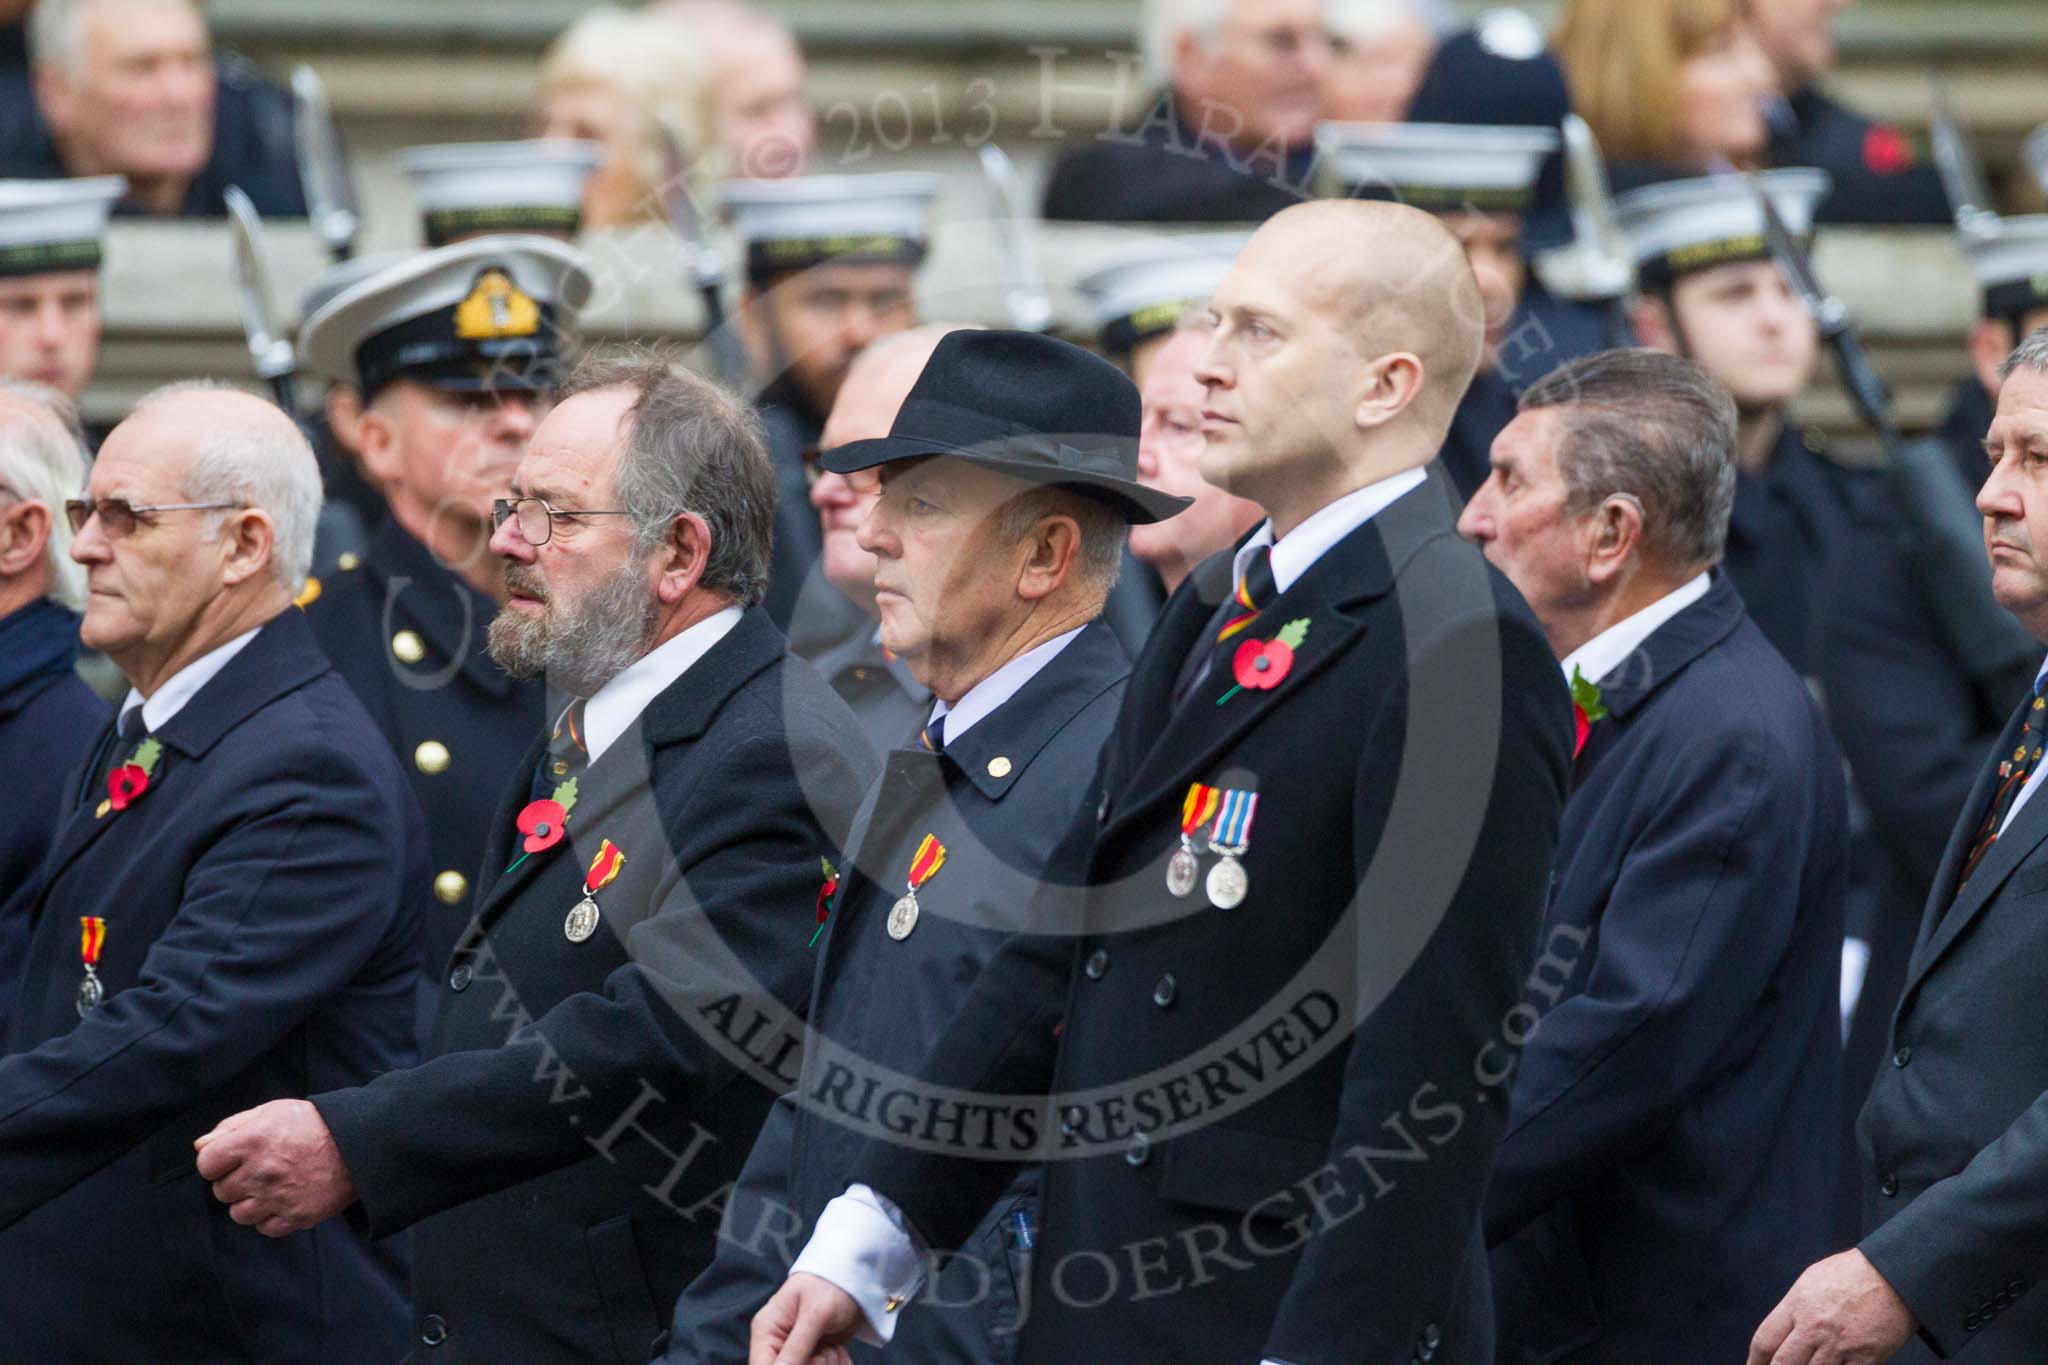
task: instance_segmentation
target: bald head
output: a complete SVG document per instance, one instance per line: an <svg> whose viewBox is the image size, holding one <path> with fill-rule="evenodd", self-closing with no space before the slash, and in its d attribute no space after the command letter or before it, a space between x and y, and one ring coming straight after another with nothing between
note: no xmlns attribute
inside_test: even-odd
<svg viewBox="0 0 2048 1365"><path fill-rule="evenodd" d="M931 323L881 338L862 351L851 364L821 434L820 446L826 450L853 440L886 437L899 409L941 340L950 331L981 329L954 323Z"/></svg>
<svg viewBox="0 0 2048 1365"><path fill-rule="evenodd" d="M222 502L262 510L274 530L270 566L277 583L296 595L311 565L315 525L323 498L315 454L297 424L272 402L210 380L169 385L144 396L115 433L134 427L123 446L147 446L177 476L184 499L195 502Z"/></svg>
<svg viewBox="0 0 2048 1365"><path fill-rule="evenodd" d="M942 338L952 331L981 329L952 323L932 323L882 337L863 350L850 365L821 434L820 447L826 451L849 442L887 437L901 406ZM810 500L819 513L822 533L821 563L827 580L873 616L875 557L857 543L858 527L874 497L874 475L862 477L859 491L844 475L820 471L811 489Z"/></svg>
<svg viewBox="0 0 2048 1365"><path fill-rule="evenodd" d="M1484 321L1478 288L1458 240L1429 214L1394 204L1319 200L1285 209L1257 230L1214 295L1207 313L1210 341L1196 372L1206 389L1201 474L1209 483L1260 503L1283 536L1292 524L1344 494L1434 458L1481 357Z"/></svg>
<svg viewBox="0 0 2048 1365"><path fill-rule="evenodd" d="M170 385L149 395L108 436L88 475L86 496L93 509L72 541L70 556L86 568L90 594L80 639L107 654L145 698L196 658L283 613L306 575L320 500L320 478L312 452L295 425L272 405L216 383Z"/></svg>
<svg viewBox="0 0 2048 1365"><path fill-rule="evenodd" d="M1362 359L1369 360L1394 352L1411 352L1423 363L1424 383L1414 401L1418 416L1425 425L1447 427L1483 357L1486 312L1463 246L1437 216L1399 203L1324 199L1294 206L1273 217L1256 233L1239 258L1239 265L1265 272L1355 341Z"/></svg>

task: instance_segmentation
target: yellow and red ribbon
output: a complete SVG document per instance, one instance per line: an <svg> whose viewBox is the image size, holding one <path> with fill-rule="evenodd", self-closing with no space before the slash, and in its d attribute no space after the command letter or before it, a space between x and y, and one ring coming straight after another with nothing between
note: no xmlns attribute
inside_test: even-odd
<svg viewBox="0 0 2048 1365"><path fill-rule="evenodd" d="M611 841L605 838L590 864L584 882L584 894L588 896L607 885L617 876L624 862L624 853Z"/></svg>
<svg viewBox="0 0 2048 1365"><path fill-rule="evenodd" d="M1219 644L1229 640L1252 624L1260 614L1260 607L1251 600L1248 583L1242 575L1238 581L1233 600L1244 610L1244 614L1234 617L1223 625L1216 636Z"/></svg>
<svg viewBox="0 0 2048 1365"><path fill-rule="evenodd" d="M81 920L82 930L81 955L84 966L94 969L100 959L105 939L106 930L104 918L96 916L83 916Z"/></svg>
<svg viewBox="0 0 2048 1365"><path fill-rule="evenodd" d="M1190 836L1214 817L1222 795L1220 789L1195 782L1190 787L1184 800L1181 827L1183 836Z"/></svg>
<svg viewBox="0 0 2048 1365"><path fill-rule="evenodd" d="M922 838L911 863L908 875L908 888L914 892L919 889L942 867L948 852L934 835L928 834Z"/></svg>

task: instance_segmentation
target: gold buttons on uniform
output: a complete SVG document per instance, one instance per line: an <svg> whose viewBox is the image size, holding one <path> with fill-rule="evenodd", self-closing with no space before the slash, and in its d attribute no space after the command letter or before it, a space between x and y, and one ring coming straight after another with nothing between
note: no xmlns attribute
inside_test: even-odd
<svg viewBox="0 0 2048 1365"><path fill-rule="evenodd" d="M354 552L345 552L336 559L337 568L342 571L352 571L358 568L360 564L360 557Z"/></svg>
<svg viewBox="0 0 2048 1365"><path fill-rule="evenodd" d="M423 658L425 653L424 642L418 634L410 630L402 630L393 636L391 642L392 654L402 662L410 664L417 663Z"/></svg>
<svg viewBox="0 0 2048 1365"><path fill-rule="evenodd" d="M446 770L450 762L450 754L446 746L437 741L428 740L419 744L415 750L415 764L419 771L428 775L437 775Z"/></svg>
<svg viewBox="0 0 2048 1365"><path fill-rule="evenodd" d="M441 872L434 880L434 891L437 899L450 906L460 904L467 895L469 884L466 877L461 873L452 869Z"/></svg>
<svg viewBox="0 0 2048 1365"><path fill-rule="evenodd" d="M986 771L990 777L1000 779L1008 776L1012 770L1011 760L1005 756L999 755L988 760Z"/></svg>

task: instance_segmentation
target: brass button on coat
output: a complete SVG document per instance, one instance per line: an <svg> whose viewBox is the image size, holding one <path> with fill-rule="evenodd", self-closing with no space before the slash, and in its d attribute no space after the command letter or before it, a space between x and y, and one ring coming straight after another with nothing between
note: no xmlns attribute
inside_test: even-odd
<svg viewBox="0 0 2048 1365"><path fill-rule="evenodd" d="M415 764L420 772L430 775L437 775L446 770L450 762L450 753L444 744L434 740L428 740L419 744L415 750Z"/></svg>
<svg viewBox="0 0 2048 1365"><path fill-rule="evenodd" d="M391 646L392 654L402 662L410 664L417 663L424 658L425 651L423 639L415 632L410 630L401 630L392 637Z"/></svg>
<svg viewBox="0 0 2048 1365"><path fill-rule="evenodd" d="M451 869L442 872L434 879L434 891L437 898L443 903L451 906L460 904L466 896L469 886L466 876L458 871Z"/></svg>

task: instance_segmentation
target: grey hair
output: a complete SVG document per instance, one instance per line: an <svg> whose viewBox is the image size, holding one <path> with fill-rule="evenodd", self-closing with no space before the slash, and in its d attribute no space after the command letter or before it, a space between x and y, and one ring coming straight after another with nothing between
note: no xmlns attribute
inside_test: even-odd
<svg viewBox="0 0 2048 1365"><path fill-rule="evenodd" d="M1057 485L1028 488L1003 504L998 530L1004 543L1013 545L1027 537L1044 518L1064 515L1073 518L1078 525L1080 547L1076 563L1081 581L1105 600L1119 577L1129 529L1122 515L1103 501Z"/></svg>
<svg viewBox="0 0 2048 1365"><path fill-rule="evenodd" d="M665 351L635 347L592 356L578 366L561 390L561 400L600 389L626 387L637 395L625 418L630 425L613 467L613 500L632 512L637 552L647 553L667 539L676 516L692 512L707 523L711 541L701 584L744 607L760 603L767 590L775 498L775 477L760 421L738 398L715 383L689 372Z"/></svg>
<svg viewBox="0 0 2048 1365"><path fill-rule="evenodd" d="M63 509L66 500L78 495L84 486L89 461L80 438L76 409L69 399L45 385L0 378L0 486L26 501L40 502L49 509L51 526L45 550L51 584L48 596L74 611L83 611L86 601L85 570L68 556L72 533Z"/></svg>
<svg viewBox="0 0 2048 1365"><path fill-rule="evenodd" d="M53 65L74 78L81 72L84 62L84 33L86 17L91 8L106 0L35 0L26 18L26 44L33 63ZM179 4L204 21L204 14L197 0L155 0L161 4Z"/></svg>
<svg viewBox="0 0 2048 1365"><path fill-rule="evenodd" d="M2001 381L2009 377L2016 371L2023 368L2038 373L2048 373L2048 325L2031 332L2000 365L1998 373Z"/></svg>
<svg viewBox="0 0 2048 1365"><path fill-rule="evenodd" d="M1598 352L1567 363L1536 382L1520 398L1521 411L1561 408L1566 420L1557 462L1567 490L1566 511L1580 516L1616 495L1631 497L1641 509L1645 553L1674 569L1705 569L1722 559L1735 495L1736 408L1731 395L1694 362L1652 350L1635 348Z"/></svg>
<svg viewBox="0 0 2048 1365"><path fill-rule="evenodd" d="M1326 0L1323 9L1331 30L1343 40L1368 43L1380 40L1404 23L1420 23L1434 32L1442 32L1449 26L1440 0Z"/></svg>
<svg viewBox="0 0 2048 1365"><path fill-rule="evenodd" d="M261 409L221 415L197 441L183 481L182 495L192 502L224 502L265 511L273 526L271 569L276 580L294 597L302 590L311 566L317 522L324 495L317 460L305 436L285 413L250 396ZM133 410L136 415L164 402L196 394L245 392L220 380L187 380L165 385L144 395ZM205 535L217 535L227 513L218 511L206 515Z"/></svg>
<svg viewBox="0 0 2048 1365"><path fill-rule="evenodd" d="M1143 13L1141 38L1144 74L1154 88L1165 84L1171 76L1175 47L1182 33L1192 33L1206 45L1212 43L1228 21L1232 0L1146 0Z"/></svg>

